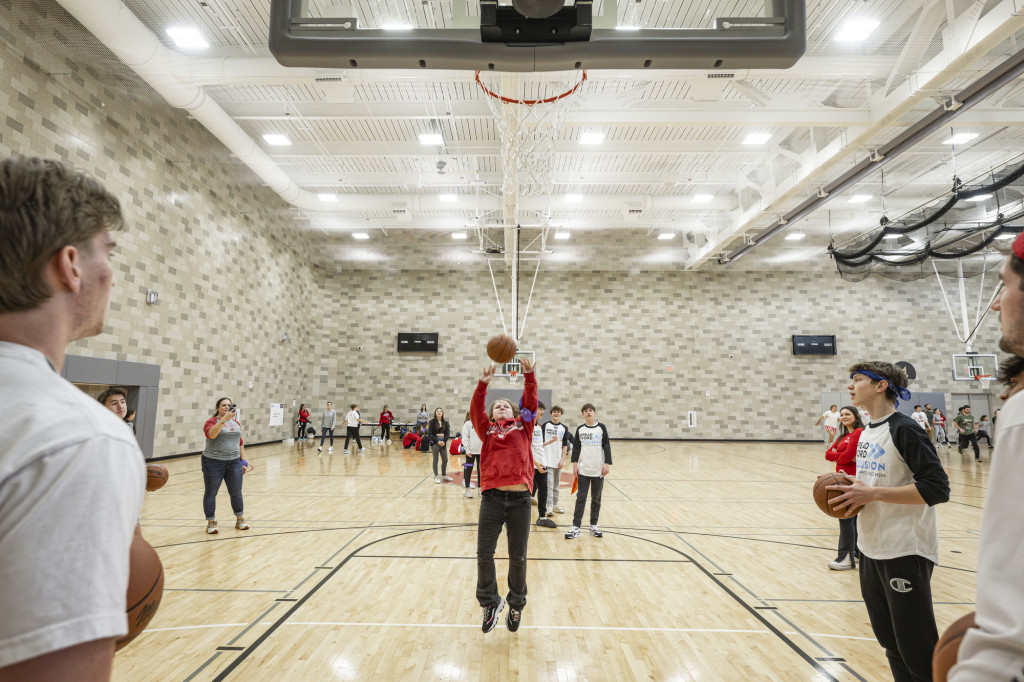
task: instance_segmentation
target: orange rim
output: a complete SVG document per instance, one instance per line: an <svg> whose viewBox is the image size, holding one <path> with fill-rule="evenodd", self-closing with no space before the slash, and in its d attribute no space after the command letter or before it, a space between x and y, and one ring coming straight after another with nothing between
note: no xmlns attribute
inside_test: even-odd
<svg viewBox="0 0 1024 682"><path fill-rule="evenodd" d="M533 106L537 104L548 104L560 100L573 94L578 90L587 79L587 74L586 70L582 70L582 76L578 83L571 89L556 96L544 99L526 100L505 97L492 91L484 85L480 77L481 71L477 70L475 73L475 80L484 92L490 96L504 103L515 104L520 104L528 106Z"/></svg>

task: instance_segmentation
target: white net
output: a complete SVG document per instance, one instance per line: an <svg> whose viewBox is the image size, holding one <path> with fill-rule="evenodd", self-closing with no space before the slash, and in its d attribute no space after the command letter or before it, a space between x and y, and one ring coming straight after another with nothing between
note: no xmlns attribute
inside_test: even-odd
<svg viewBox="0 0 1024 682"><path fill-rule="evenodd" d="M505 196L527 196L551 194L553 187L552 172L555 148L561 127L569 110L587 78L585 71L578 71L548 74L540 80L531 75L477 71L476 77L494 116L501 139L503 179L502 192Z"/></svg>

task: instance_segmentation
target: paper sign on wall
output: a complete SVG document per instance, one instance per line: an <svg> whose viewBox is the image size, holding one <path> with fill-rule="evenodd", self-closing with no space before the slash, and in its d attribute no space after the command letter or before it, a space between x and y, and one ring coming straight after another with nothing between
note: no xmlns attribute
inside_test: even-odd
<svg viewBox="0 0 1024 682"><path fill-rule="evenodd" d="M270 417L269 426L279 426L283 425L284 413L284 403L272 403L270 406Z"/></svg>

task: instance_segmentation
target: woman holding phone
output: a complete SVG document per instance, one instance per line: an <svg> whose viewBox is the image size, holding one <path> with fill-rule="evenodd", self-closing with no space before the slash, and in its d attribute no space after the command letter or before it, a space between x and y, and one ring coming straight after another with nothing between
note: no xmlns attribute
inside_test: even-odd
<svg viewBox="0 0 1024 682"><path fill-rule="evenodd" d="M201 459L201 466L205 487L203 506L207 524L206 533L211 534L218 533L216 517L216 497L222 482L226 483L236 521L235 529L248 531L249 527L244 518L244 508L242 494L244 443L241 426L237 419L237 408L227 396L217 401L214 415L206 421L203 429L206 440Z"/></svg>

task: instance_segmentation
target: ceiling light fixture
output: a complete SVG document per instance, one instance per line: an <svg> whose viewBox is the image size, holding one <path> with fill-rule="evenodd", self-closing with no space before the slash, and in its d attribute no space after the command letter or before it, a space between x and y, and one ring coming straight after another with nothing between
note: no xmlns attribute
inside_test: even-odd
<svg viewBox="0 0 1024 682"><path fill-rule="evenodd" d="M369 235L367 233L359 232L358 233L354 233L352 234L353 238L360 240L364 240L369 239Z"/></svg>
<svg viewBox="0 0 1024 682"><path fill-rule="evenodd" d="M942 144L962 144L975 139L980 135L976 133L957 133L948 139L943 141Z"/></svg>
<svg viewBox="0 0 1024 682"><path fill-rule="evenodd" d="M268 133L263 135L263 138L268 145L275 146L290 146L292 143L286 135L280 134L272 134Z"/></svg>
<svg viewBox="0 0 1024 682"><path fill-rule="evenodd" d="M465 240L469 237L466 232L456 232L451 235L453 239L460 240Z"/></svg>
<svg viewBox="0 0 1024 682"><path fill-rule="evenodd" d="M209 44L201 33L197 28L189 27L170 27L165 31L178 47L187 50L201 50L209 48Z"/></svg>
<svg viewBox="0 0 1024 682"><path fill-rule="evenodd" d="M756 132L752 132L747 135L741 144L748 145L759 145L764 144L772 137L772 133Z"/></svg>
<svg viewBox="0 0 1024 682"><path fill-rule="evenodd" d="M692 203L708 203L714 198L713 195L707 194L697 194L692 197Z"/></svg>
<svg viewBox="0 0 1024 682"><path fill-rule="evenodd" d="M458 195L454 194L442 194L438 197L440 202L445 203L456 203L458 200Z"/></svg>
<svg viewBox="0 0 1024 682"><path fill-rule="evenodd" d="M337 203L338 199L337 195L333 194L318 194L318 197L321 201L329 203Z"/></svg>
<svg viewBox="0 0 1024 682"><path fill-rule="evenodd" d="M662 233L658 235L658 240L669 240L674 239L676 235L675 233L669 233L671 232L667 233Z"/></svg>
<svg viewBox="0 0 1024 682"><path fill-rule="evenodd" d="M566 240L570 238L570 232L560 231L554 234L554 238L558 240Z"/></svg>
<svg viewBox="0 0 1024 682"><path fill-rule="evenodd" d="M795 241L803 239L806 235L803 233L789 233L785 238L785 240L790 241Z"/></svg>
<svg viewBox="0 0 1024 682"><path fill-rule="evenodd" d="M866 203L872 199L872 195L853 195L848 201L848 203L855 203L857 204L862 203Z"/></svg>
<svg viewBox="0 0 1024 682"><path fill-rule="evenodd" d="M967 201L974 202L981 202L989 199L994 196L991 194L984 194L969 198Z"/></svg>
<svg viewBox="0 0 1024 682"><path fill-rule="evenodd" d="M444 137L439 133L421 133L418 137L419 143L425 145L440 146L444 144Z"/></svg>
<svg viewBox="0 0 1024 682"><path fill-rule="evenodd" d="M1014 239L1019 235L1011 233L1005 233L999 235L994 238L997 240L1009 240Z"/></svg>
<svg viewBox="0 0 1024 682"><path fill-rule="evenodd" d="M591 145L596 145L604 143L605 135L601 132L583 132L580 136L580 144Z"/></svg>
<svg viewBox="0 0 1024 682"><path fill-rule="evenodd" d="M583 202L583 196L579 194L566 194L564 198L565 203L574 204L578 204Z"/></svg>
<svg viewBox="0 0 1024 682"><path fill-rule="evenodd" d="M867 39L872 32L879 26L879 21L871 19L851 19L844 24L835 38L836 41L843 42L859 42Z"/></svg>

